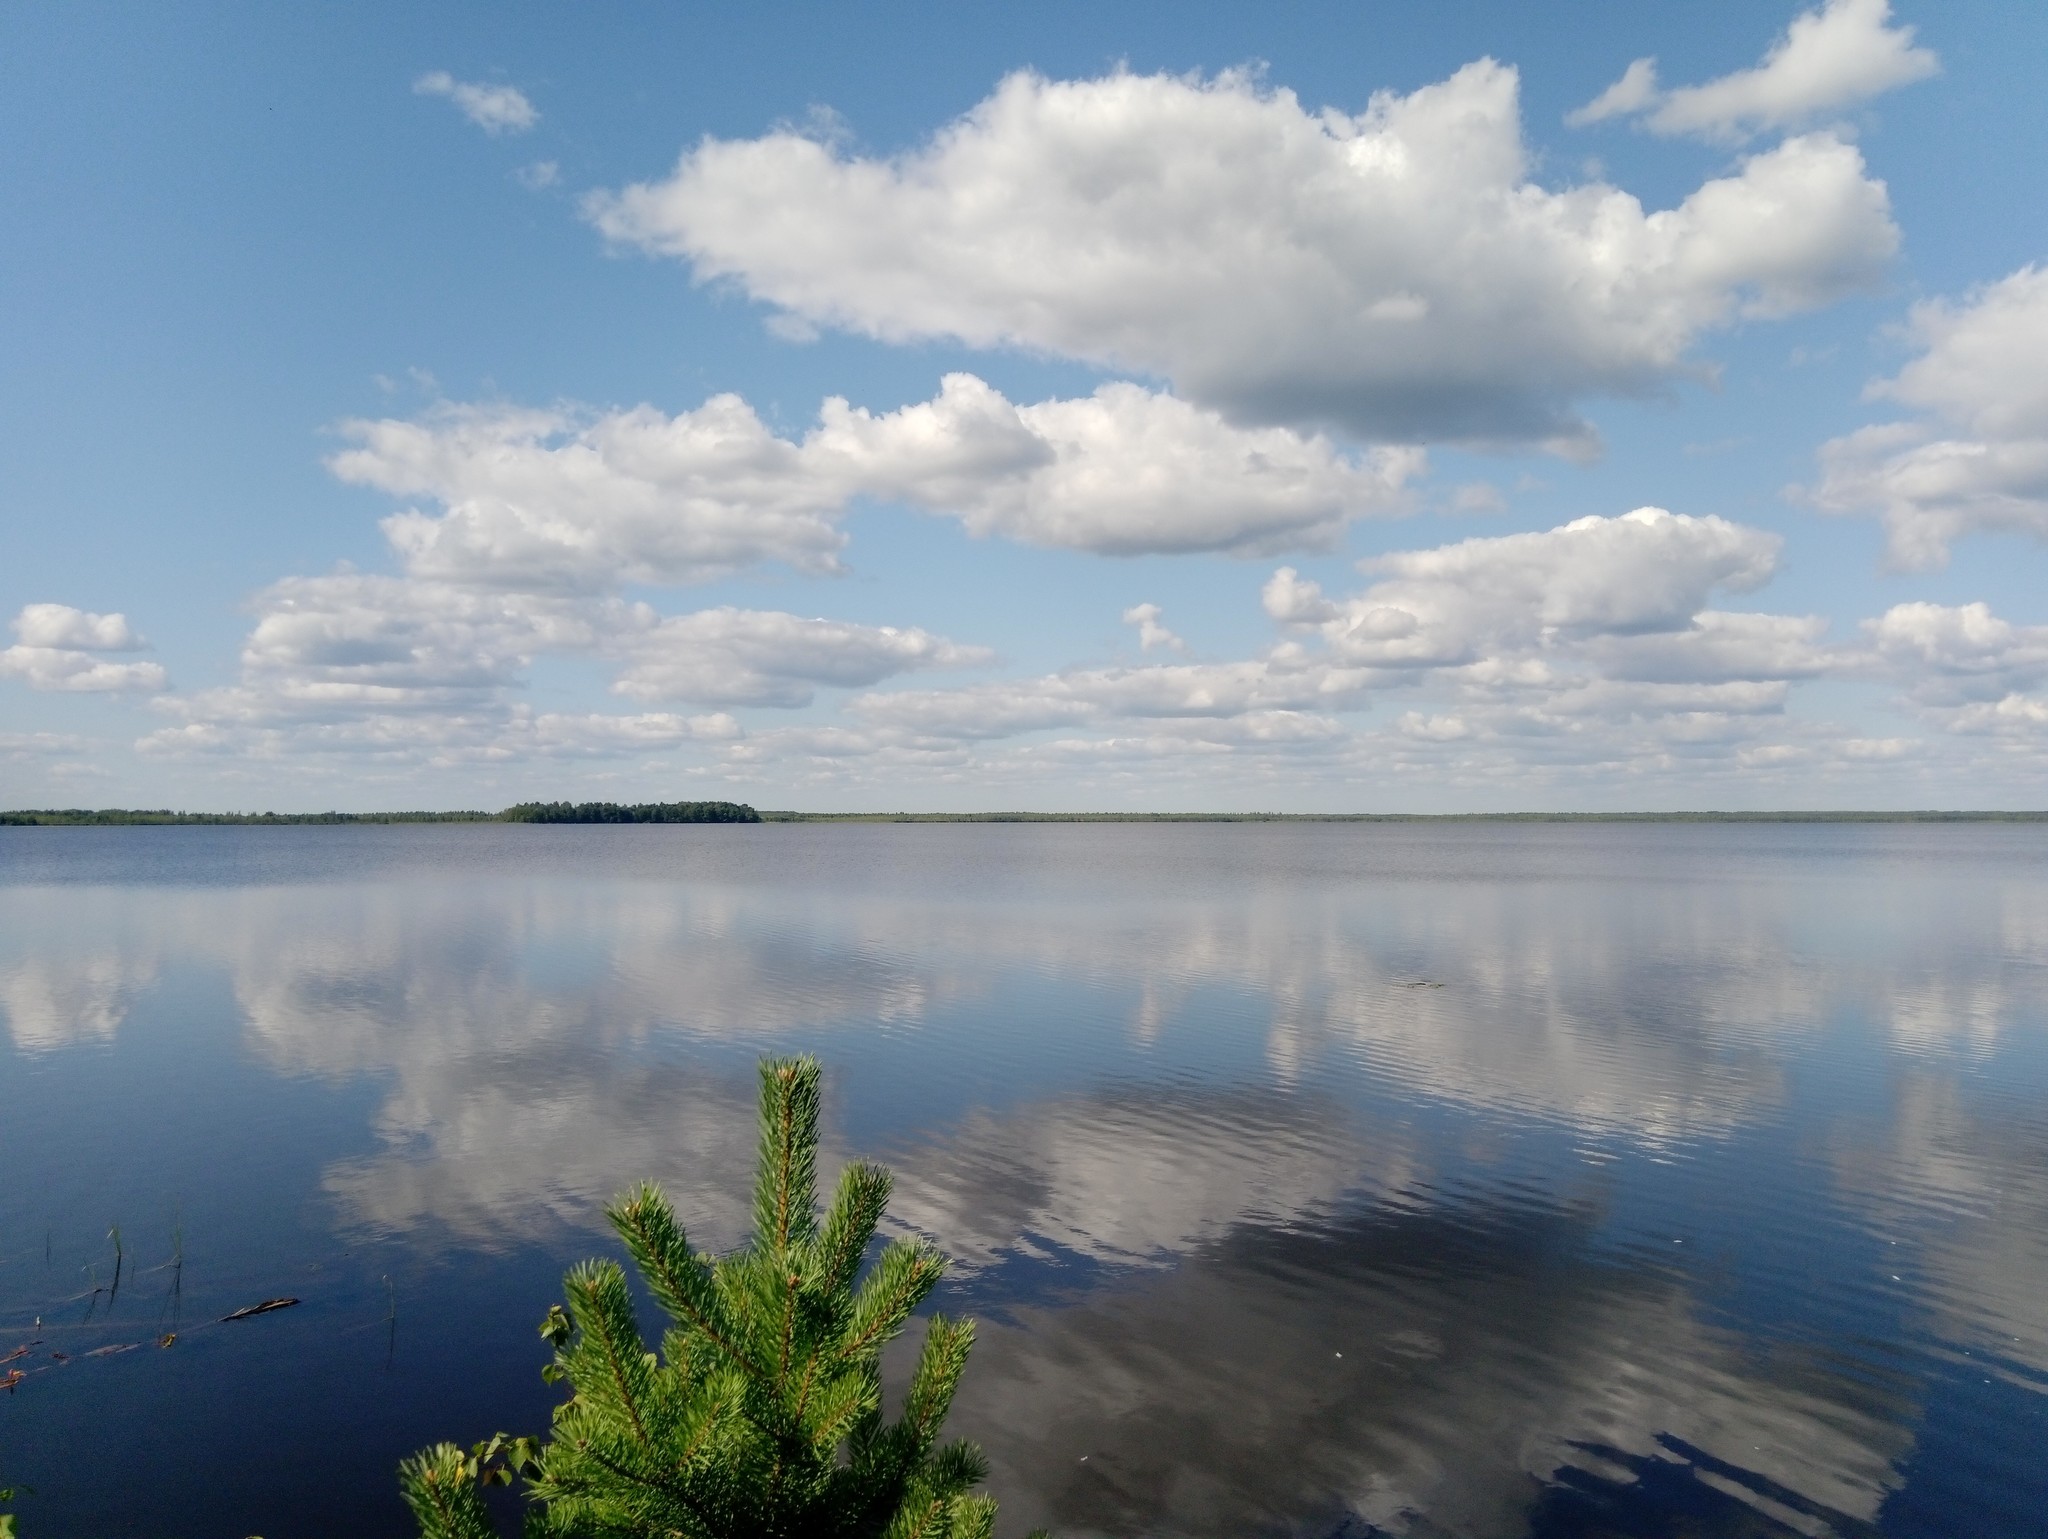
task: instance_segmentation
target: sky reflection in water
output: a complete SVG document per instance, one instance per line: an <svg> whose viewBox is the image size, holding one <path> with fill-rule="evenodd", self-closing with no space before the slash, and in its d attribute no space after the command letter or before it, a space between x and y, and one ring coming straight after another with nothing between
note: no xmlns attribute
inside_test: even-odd
<svg viewBox="0 0 2048 1539"><path fill-rule="evenodd" d="M37 1488L21 1511L30 1535L404 1532L389 1467L419 1442L539 1426L549 1403L534 1326L566 1261L607 1246L595 1206L642 1174L669 1183L701 1243L738 1238L751 1159L751 1062L765 1050L814 1050L828 1063L831 1156L881 1155L898 1171L897 1220L932 1234L957 1260L942 1304L985 1321L956 1420L990 1450L1007 1531L1046 1521L1065 1534L2013 1534L2040 1532L2048 1341L2048 830L2039 827L1232 826L0 830L1 1317L29 1375L0 1406L0 1477ZM294 1293L300 1309L229 1327L204 1323L256 1298ZM105 1298L112 1224L124 1230L124 1292ZM175 1347L84 1358L179 1326Z"/></svg>

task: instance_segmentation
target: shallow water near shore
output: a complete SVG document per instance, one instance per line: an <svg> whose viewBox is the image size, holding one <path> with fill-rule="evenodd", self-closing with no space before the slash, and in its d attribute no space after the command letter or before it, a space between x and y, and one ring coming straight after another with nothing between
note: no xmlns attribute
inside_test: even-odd
<svg viewBox="0 0 2048 1539"><path fill-rule="evenodd" d="M756 1058L803 1050L825 1062L830 1159L881 1157L897 1172L896 1223L932 1235L955 1259L937 1306L982 1321L952 1428L985 1444L1006 1535L1043 1523L1066 1535L2041 1535L2048 1510L2048 825L1228 825L0 828L0 1359L0 1482L35 1488L17 1506L24 1537L407 1534L393 1466L422 1443L542 1429L554 1397L537 1328L570 1261L615 1249L597 1206L640 1176L664 1182L700 1245L735 1244L746 1220ZM222 1315L281 1296L300 1304L225 1324Z"/></svg>

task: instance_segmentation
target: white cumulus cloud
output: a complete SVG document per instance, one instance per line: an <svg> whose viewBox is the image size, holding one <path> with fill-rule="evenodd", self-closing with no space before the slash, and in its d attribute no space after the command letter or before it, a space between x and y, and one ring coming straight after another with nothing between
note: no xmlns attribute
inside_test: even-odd
<svg viewBox="0 0 2048 1539"><path fill-rule="evenodd" d="M516 698L542 656L579 657L615 668L613 691L640 699L777 706L806 705L819 687L860 688L912 669L968 666L989 655L920 629L871 626L727 607L669 618L615 597L509 591L409 577L346 573L285 579L256 597L257 620L243 648L239 683L158 703L176 722L143 740L151 752L346 752L439 762L541 755L627 753L691 742L722 743L743 735L732 716L536 714Z"/></svg>
<svg viewBox="0 0 2048 1539"><path fill-rule="evenodd" d="M606 413L446 406L422 419L359 421L343 425L356 444L328 461L342 480L441 504L438 513L412 509L387 518L383 528L410 573L423 578L533 591L598 591L626 582L665 584L705 581L768 561L815 573L838 571L846 538L837 523L856 497L896 500L961 520L972 533L1111 555L1330 548L1351 519L1405 511L1404 486L1424 467L1420 451L1397 448L1345 453L1321 435L1231 426L1218 413L1126 383L1106 384L1089 397L1017 406L974 375L950 374L932 400L878 413L828 398L815 428L799 440L778 436L740 396L723 394L673 417L647 405Z"/></svg>
<svg viewBox="0 0 2048 1539"><path fill-rule="evenodd" d="M547 757L602 757L675 748L687 743L730 743L745 735L735 717L723 712L686 716L664 711L629 715L554 713L533 714L515 710L494 739L493 749L507 758L521 752Z"/></svg>
<svg viewBox="0 0 2048 1539"><path fill-rule="evenodd" d="M1737 797L1866 794L1897 779L1979 774L1985 737L2017 775L2033 774L2048 752L2048 626L2017 625L1981 605L1900 604L1840 642L1820 616L1731 609L1726 600L1766 584L1778 566L1779 536L1720 519L1645 508L1617 517L1586 517L1555 528L1392 553L1360 563L1367 580L1352 593L1330 593L1292 567L1276 570L1261 595L1279 635L1252 657L1200 662L1174 658L977 681L958 687L882 687L854 697L848 721L759 730L724 751L730 767L780 766L810 783L854 787L903 782L1110 790L1215 787L1220 766L1240 794L1264 785L1484 787L1512 802L1538 787L1721 786ZM1793 711L1801 686L1812 680L1892 685L1897 709L1939 731L1922 736ZM1165 630L1156 604L1127 610L1126 623Z"/></svg>
<svg viewBox="0 0 2048 1539"><path fill-rule="evenodd" d="M0 757L18 760L36 759L78 752L87 746L84 740L71 735L46 732L0 732Z"/></svg>
<svg viewBox="0 0 2048 1539"><path fill-rule="evenodd" d="M285 578L256 599L258 619L241 653L245 686L260 690L266 713L319 714L366 707L387 711L436 711L477 702L513 682L541 650L592 650L626 607L616 603L596 609L549 596L497 593L437 582L373 575Z"/></svg>
<svg viewBox="0 0 2048 1539"><path fill-rule="evenodd" d="M641 698L678 698L703 702L796 707L809 704L819 684L842 688L868 686L896 674L917 669L971 666L989 661L992 654L916 628L877 627L789 614L722 607L662 620L621 643L632 658L613 686L618 692Z"/></svg>
<svg viewBox="0 0 2048 1539"><path fill-rule="evenodd" d="M1898 605L1864 627L1873 646L1915 703L1953 732L2048 736L2048 626L2019 626L2001 618L1982 602L1958 606L1914 602Z"/></svg>
<svg viewBox="0 0 2048 1539"><path fill-rule="evenodd" d="M331 457L330 467L341 479L398 495L433 497L445 507L438 516L411 510L385 520L385 533L412 574L431 579L537 590L594 590L624 582L673 583L707 580L761 562L779 560L805 571L835 571L845 538L831 522L847 494L808 470L799 446L776 436L739 396L719 394L697 409L671 417L647 405L590 419L559 411L450 407L419 421L381 420L346 424L358 446Z"/></svg>
<svg viewBox="0 0 2048 1539"><path fill-rule="evenodd" d="M1771 576L1782 541L1776 536L1714 517L1692 517L1647 507L1616 518L1586 517L1550 531L1471 539L1434 549L1391 554L1365 563L1381 580L1336 607L1286 568L1267 590L1267 609L1279 618L1314 627L1334 653L1350 661L1382 668L1460 667L1518 652L1598 639L1610 647L1631 638L1658 637L1667 650L1716 645L1719 635L1695 625L1713 590L1751 590Z"/></svg>
<svg viewBox="0 0 2048 1539"><path fill-rule="evenodd" d="M18 678L36 690L67 692L134 692L161 690L168 680L164 669L155 662L117 662L99 654L145 650L148 645L121 614L98 614L55 603L27 604L11 622L18 643L0 651L0 678Z"/></svg>
<svg viewBox="0 0 2048 1539"><path fill-rule="evenodd" d="M1404 511L1403 486L1424 467L1420 451L1392 447L1347 454L1321 434L1232 426L1220 413L1125 382L1106 383L1088 397L1015 406L974 375L947 375L931 402L876 416L837 400L826 403L821 431L807 444L821 461L839 455L862 491L958 517L976 535L1003 535L1028 544L1114 554L1226 551L1249 554L1335 546L1346 523L1358 517Z"/></svg>
<svg viewBox="0 0 2048 1539"><path fill-rule="evenodd" d="M1368 676L1284 657L1210 664L1182 663L1072 670L1033 679L995 682L949 690L903 690L859 696L851 706L868 723L921 737L995 739L1063 726L1165 719L1220 721L1359 704Z"/></svg>
<svg viewBox="0 0 2048 1539"><path fill-rule="evenodd" d="M1894 378L1874 384L1868 394L1917 409L1917 420L1875 425L1830 441L1820 451L1822 478L1811 494L1818 506L1835 512L1875 512L1884 522L1891 562L1905 569L1928 569L1946 564L1952 541L1974 531L2007 530L2048 538L2048 368L2048 269L2029 265L1957 303L1936 301L1915 307L1909 328L1924 350Z"/></svg>
<svg viewBox="0 0 2048 1539"><path fill-rule="evenodd" d="M31 603L21 610L12 624L19 642L26 646L108 652L143 650L149 644L134 631L123 614L98 614L55 603Z"/></svg>
<svg viewBox="0 0 2048 1539"><path fill-rule="evenodd" d="M1618 116L1636 113L1654 104L1660 96L1655 58L1641 58L1632 62L1622 75L1591 101L1567 114L1566 121L1569 126L1584 126Z"/></svg>
<svg viewBox="0 0 2048 1539"><path fill-rule="evenodd" d="M1186 642L1163 623L1163 612L1158 604L1142 603L1125 610L1122 615L1123 622L1138 627L1141 651L1149 652L1157 648L1180 652L1187 651Z"/></svg>
<svg viewBox="0 0 2048 1539"><path fill-rule="evenodd" d="M511 86L459 81L446 71L434 71L416 78L413 88L416 94L442 97L451 101L474 124L494 136L526 132L539 121L539 113L523 93Z"/></svg>
<svg viewBox="0 0 2048 1539"><path fill-rule="evenodd" d="M893 341L945 336L978 346L1018 346L1168 378L1181 398L1245 421L1338 427L1373 441L1586 439L1574 403L1592 395L1650 391L1675 376L1701 334L1742 314L1773 314L1824 302L1876 279L1898 242L1883 185L1868 177L1856 148L1827 133L1792 139L1657 213L1611 185L1549 190L1532 181L1520 128L1517 73L1488 59L1408 95L1380 93L1362 113L1306 110L1294 95L1239 72L1212 78L1124 74L1061 83L1024 71L921 147L890 159L866 159L792 129L693 146L668 178L593 197L587 213L611 240L686 259L700 280L728 279L802 325L839 327Z"/></svg>
<svg viewBox="0 0 2048 1539"><path fill-rule="evenodd" d="M1575 126L1638 113L1653 132L1735 142L1760 132L1796 126L1843 110L1939 71L1939 59L1932 51L1915 45L1913 26L1891 26L1889 0L1829 0L1820 9L1800 14L1758 65L1699 85L1661 91L1654 59L1636 59L1613 85L1566 118Z"/></svg>
<svg viewBox="0 0 2048 1539"><path fill-rule="evenodd" d="M1412 739L1447 743L1479 733L1576 731L1581 721L1674 721L1687 731L1781 710L1791 682L1841 666L1820 644L1824 623L1812 618L1719 612L1708 607L1713 593L1753 589L1771 576L1779 537L1720 520L1644 508L1617 518L1588 517L1546 532L1485 538L1376 558L1363 565L1379 579L1354 596L1333 601L1292 568L1280 568L1263 591L1266 610L1296 637L1248 660L1083 669L954 689L891 690L858 697L851 709L872 727L910 739L988 740L1059 728L1176 721L1192 725L1185 741L1230 742L1200 723L1257 720L1315 730L1265 733L1261 741L1324 739L1328 712L1362 708L1378 696L1430 686L1463 702L1458 712L1409 713L1398 730ZM1130 622L1158 624L1157 607L1144 604L1125 616Z"/></svg>

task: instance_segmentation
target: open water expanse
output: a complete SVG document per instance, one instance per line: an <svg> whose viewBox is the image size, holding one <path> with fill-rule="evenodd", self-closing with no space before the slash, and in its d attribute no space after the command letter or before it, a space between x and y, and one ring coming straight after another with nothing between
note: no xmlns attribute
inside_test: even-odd
<svg viewBox="0 0 2048 1539"><path fill-rule="evenodd" d="M1289 824L0 829L0 1354L21 1378L0 1400L0 1485L19 1484L23 1539L406 1534L392 1468L422 1443L545 1427L540 1323L567 1263L613 1246L597 1205L642 1175L665 1182L700 1244L731 1245L745 1224L757 1056L807 1050L825 1061L831 1159L877 1156L898 1172L895 1222L932 1235L955 1259L937 1306L983 1322L952 1426L988 1448L1006 1537L1043 1522L1063 1535L2036 1535L2048 1533L2048 826ZM281 1295L300 1306L223 1325L230 1310Z"/></svg>

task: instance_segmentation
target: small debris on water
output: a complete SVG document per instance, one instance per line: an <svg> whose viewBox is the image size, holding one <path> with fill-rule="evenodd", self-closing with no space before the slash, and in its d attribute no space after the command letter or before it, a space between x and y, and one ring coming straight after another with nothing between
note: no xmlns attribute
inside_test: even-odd
<svg viewBox="0 0 2048 1539"><path fill-rule="evenodd" d="M1394 984L1399 987L1420 989L1427 988L1443 988L1444 984L1435 980L1423 979L1395 979Z"/></svg>
<svg viewBox="0 0 2048 1539"><path fill-rule="evenodd" d="M126 1343L124 1344L112 1344L98 1348L83 1354L84 1358L95 1358L113 1355L136 1349L141 1343Z"/></svg>
<svg viewBox="0 0 2048 1539"><path fill-rule="evenodd" d="M270 1299L235 1311L221 1318L223 1323L231 1322L298 1305L302 1301L294 1296Z"/></svg>

